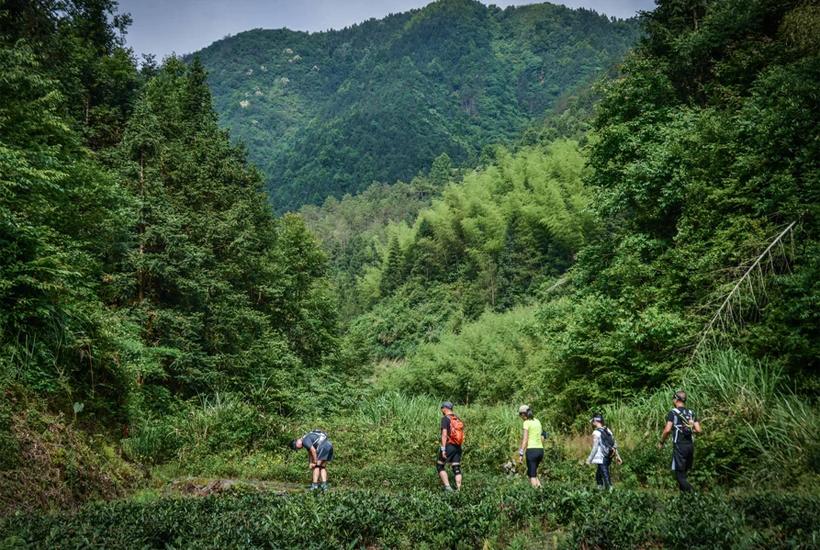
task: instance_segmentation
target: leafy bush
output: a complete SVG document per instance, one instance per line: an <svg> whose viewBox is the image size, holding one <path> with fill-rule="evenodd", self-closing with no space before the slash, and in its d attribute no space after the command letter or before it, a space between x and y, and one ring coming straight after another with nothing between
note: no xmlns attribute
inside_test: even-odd
<svg viewBox="0 0 820 550"><path fill-rule="evenodd" d="M88 548L136 547L237 548L388 548L462 548L515 547L524 537L547 548L557 542L566 548L629 548L685 545L692 548L748 548L756 544L777 548L816 548L818 532L816 521L820 500L816 496L764 493L731 498L719 494L665 498L653 492L578 490L568 485L552 484L539 491L527 486L474 488L454 494L407 491L388 493L376 491L332 491L325 493L257 493L160 500L148 503L127 502L89 505L75 514L19 515L0 520L3 546L11 548L44 548L82 546Z"/></svg>

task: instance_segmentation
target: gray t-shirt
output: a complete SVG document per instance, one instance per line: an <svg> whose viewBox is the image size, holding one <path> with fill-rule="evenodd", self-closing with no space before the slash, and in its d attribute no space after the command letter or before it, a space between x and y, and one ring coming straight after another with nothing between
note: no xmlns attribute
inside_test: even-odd
<svg viewBox="0 0 820 550"><path fill-rule="evenodd" d="M313 431L301 437L304 448L315 447L318 449L318 447L328 442L327 435L322 432Z"/></svg>

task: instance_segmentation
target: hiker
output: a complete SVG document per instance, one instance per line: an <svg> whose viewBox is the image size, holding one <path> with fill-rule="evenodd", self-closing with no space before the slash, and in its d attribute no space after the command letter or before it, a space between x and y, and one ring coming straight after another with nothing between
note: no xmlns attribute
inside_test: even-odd
<svg viewBox="0 0 820 550"><path fill-rule="evenodd" d="M686 478L686 474L693 467L694 449L694 434L701 434L701 429L694 411L685 407L687 397L685 392L679 391L674 394L673 398L674 408L669 411L666 425L657 448L661 450L668 436L674 431L672 438L673 442L673 456L671 469L675 472L681 492L693 491L693 488Z"/></svg>
<svg viewBox="0 0 820 550"><path fill-rule="evenodd" d="M526 455L527 471L530 482L533 487L540 487L542 486L537 475L537 469L544 456L544 444L546 437L546 433L542 430L542 426L539 420L535 418L532 410L526 405L522 405L518 410L519 416L523 421L523 437L519 454L519 463L520 465Z"/></svg>
<svg viewBox="0 0 820 550"><path fill-rule="evenodd" d="M437 470L444 485L445 491L452 491L447 473L445 469L445 464L451 464L456 484L456 489L460 490L462 482L462 476L460 468L460 463L462 451L461 446L464 439L464 424L453 412L453 404L446 400L440 407L443 416L441 423L440 451L437 458Z"/></svg>
<svg viewBox="0 0 820 550"><path fill-rule="evenodd" d="M333 446L325 432L320 430L314 430L292 441L290 446L295 451L306 447L308 454L309 466L312 471L312 484L310 490L317 490L320 476L322 483L321 488L327 491L327 474L326 467L329 461L333 460Z"/></svg>
<svg viewBox="0 0 820 550"><path fill-rule="evenodd" d="M610 466L613 458L616 458L619 464L623 463L618 451L614 435L610 429L605 426L604 419L601 414L594 414L590 421L594 425L593 438L593 447L587 460L586 465L597 464L596 479L598 488L612 488L610 472Z"/></svg>

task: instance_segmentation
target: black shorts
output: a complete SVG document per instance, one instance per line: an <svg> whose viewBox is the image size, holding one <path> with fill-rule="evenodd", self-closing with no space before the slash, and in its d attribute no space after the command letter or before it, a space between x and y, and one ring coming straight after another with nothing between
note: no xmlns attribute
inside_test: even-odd
<svg viewBox="0 0 820 550"><path fill-rule="evenodd" d="M673 447L673 457L671 469L677 471L688 471L693 467L694 448L694 444L675 444Z"/></svg>
<svg viewBox="0 0 820 550"><path fill-rule="evenodd" d="M437 462L448 463L460 463L461 459L462 450L460 445L454 445L448 442L446 446L446 458L442 458L442 454L440 451L437 456Z"/></svg>
<svg viewBox="0 0 820 550"><path fill-rule="evenodd" d="M537 469L544 456L544 449L535 448L531 449L527 449L525 454L527 466L528 477L533 478L537 477Z"/></svg>

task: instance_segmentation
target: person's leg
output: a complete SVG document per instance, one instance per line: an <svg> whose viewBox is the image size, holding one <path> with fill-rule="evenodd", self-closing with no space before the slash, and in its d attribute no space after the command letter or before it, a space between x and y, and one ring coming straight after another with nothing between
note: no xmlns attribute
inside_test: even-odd
<svg viewBox="0 0 820 550"><path fill-rule="evenodd" d="M529 449L526 451L527 471L530 482L533 487L542 487L537 475L537 469L543 457L543 450L537 449Z"/></svg>
<svg viewBox="0 0 820 550"><path fill-rule="evenodd" d="M693 488L686 478L686 470L676 470L675 472L677 481L679 485L680 490L683 492L688 492L693 490Z"/></svg>
<svg viewBox="0 0 820 550"><path fill-rule="evenodd" d="M442 481L445 487L445 488L450 486L449 477L446 469L441 469L439 470L439 474ZM443 466L443 463L437 463L442 466Z"/></svg>
<svg viewBox="0 0 820 550"><path fill-rule="evenodd" d="M686 478L687 471L691 467L693 455L693 447L681 445L675 445L673 452L673 465L675 469L676 479L682 492L692 491L693 488Z"/></svg>
<svg viewBox="0 0 820 550"><path fill-rule="evenodd" d="M327 482L327 474L326 467L328 463L328 461L326 460L322 460L317 463L317 469L321 468L321 480L325 485Z"/></svg>
<svg viewBox="0 0 820 550"><path fill-rule="evenodd" d="M600 465L597 465L596 474L596 481L598 488L603 488L604 484L602 469L602 465L598 464Z"/></svg>
<svg viewBox="0 0 820 550"><path fill-rule="evenodd" d="M609 469L611 461L605 458L603 463L600 466L602 476L605 488L611 488L612 484L611 482L610 471Z"/></svg>
<svg viewBox="0 0 820 550"><path fill-rule="evenodd" d="M456 489L460 490L462 482L462 476L460 468L461 450L461 446L453 445L448 443L446 447L447 456L451 463L456 484Z"/></svg>

